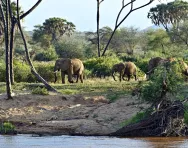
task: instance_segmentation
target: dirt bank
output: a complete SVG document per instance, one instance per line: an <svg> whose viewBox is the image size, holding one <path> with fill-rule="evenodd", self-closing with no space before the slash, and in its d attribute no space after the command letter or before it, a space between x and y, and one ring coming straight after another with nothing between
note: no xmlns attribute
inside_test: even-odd
<svg viewBox="0 0 188 148"><path fill-rule="evenodd" d="M145 104L140 104L139 100L129 95L123 97L114 102L110 102L103 96L93 96L91 97L79 95L64 96L60 95L50 95L46 96L38 95L24 94L26 95L17 95L11 100L5 100L3 96L4 95L0 95L0 120L13 122L16 126L16 132L24 134L37 134L64 135L66 134L71 135L105 135L114 132L122 127L121 124L124 121L130 118L142 109L149 106Z"/></svg>

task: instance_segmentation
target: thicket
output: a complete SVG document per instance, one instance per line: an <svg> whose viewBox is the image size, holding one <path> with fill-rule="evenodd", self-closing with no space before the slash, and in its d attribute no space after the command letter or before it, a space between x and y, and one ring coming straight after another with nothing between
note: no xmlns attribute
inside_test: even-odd
<svg viewBox="0 0 188 148"><path fill-rule="evenodd" d="M167 63L157 67L158 68L155 68L154 72L151 76L150 80L142 86L141 93L141 95L142 99L146 100L146 101L154 103L154 102L158 102L166 97L166 94L169 93L173 95L176 95L181 87L180 87L182 84L184 75L182 73L182 69L181 65L177 62L173 62L171 63ZM173 98L169 98L167 99L171 99Z"/></svg>

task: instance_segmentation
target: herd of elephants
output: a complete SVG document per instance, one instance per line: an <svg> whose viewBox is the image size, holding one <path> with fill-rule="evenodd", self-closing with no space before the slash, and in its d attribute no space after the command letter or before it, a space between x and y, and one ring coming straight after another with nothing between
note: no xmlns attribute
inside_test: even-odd
<svg viewBox="0 0 188 148"><path fill-rule="evenodd" d="M76 82L77 84L79 78L82 84L83 83L84 71L84 66L82 61L78 59L61 58L61 59L56 60L54 68L55 79L55 83L57 81L57 77L56 73L57 71L61 71L62 82L64 85L65 81L65 75L68 75L68 81L71 83L73 83L73 76L76 76ZM117 73L119 73L119 80L121 81L122 79L125 80L124 77L127 76L129 82L131 76L134 76L135 80L137 80L137 69L136 65L132 62L128 61L130 62L123 62L113 65L111 72L113 79L116 81L114 74ZM148 72L146 73L148 77L149 77L152 72L153 74L154 69L158 66L165 63L169 62L177 61L176 59L171 57L166 59L159 57L154 57L156 58L151 58L148 63ZM186 63L182 60L178 60L178 63L181 65L182 69L182 73L188 76L188 67Z"/></svg>

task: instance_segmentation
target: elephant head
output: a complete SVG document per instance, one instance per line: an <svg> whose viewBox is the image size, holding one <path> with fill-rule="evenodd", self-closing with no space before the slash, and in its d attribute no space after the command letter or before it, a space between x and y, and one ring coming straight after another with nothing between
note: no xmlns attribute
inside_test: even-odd
<svg viewBox="0 0 188 148"><path fill-rule="evenodd" d="M73 66L71 60L72 59L66 58L64 58L56 60L54 68L54 73L55 79L54 84L57 80L57 71L60 71L61 69L62 83L66 83L64 82L65 80L65 74L69 75L68 76L68 81L71 83L73 83L72 77L73 71Z"/></svg>

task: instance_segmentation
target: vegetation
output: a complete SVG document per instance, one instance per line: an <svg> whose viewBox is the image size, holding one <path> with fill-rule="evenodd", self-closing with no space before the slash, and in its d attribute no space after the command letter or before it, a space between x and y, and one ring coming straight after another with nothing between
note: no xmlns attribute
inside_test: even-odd
<svg viewBox="0 0 188 148"><path fill-rule="evenodd" d="M4 122L0 124L0 134L14 134L15 132L15 127L12 123L8 122Z"/></svg>
<svg viewBox="0 0 188 148"><path fill-rule="evenodd" d="M38 88L34 88L32 91L32 94L47 95L49 94L49 93L46 88L36 87Z"/></svg>

